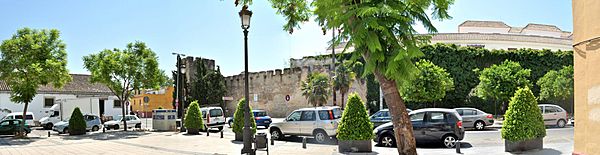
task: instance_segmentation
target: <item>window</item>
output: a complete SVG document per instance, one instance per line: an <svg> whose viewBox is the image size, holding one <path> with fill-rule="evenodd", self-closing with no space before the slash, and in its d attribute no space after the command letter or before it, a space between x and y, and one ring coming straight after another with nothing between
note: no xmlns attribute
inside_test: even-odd
<svg viewBox="0 0 600 155"><path fill-rule="evenodd" d="M318 113L320 120L331 120L335 118L331 118L333 114L331 112L331 117L330 114L331 111L329 110L322 110L318 111Z"/></svg>
<svg viewBox="0 0 600 155"><path fill-rule="evenodd" d="M464 115L468 116L471 115L477 115L477 112L474 110L465 110L463 111Z"/></svg>
<svg viewBox="0 0 600 155"><path fill-rule="evenodd" d="M202 118L206 118L206 111L202 111Z"/></svg>
<svg viewBox="0 0 600 155"><path fill-rule="evenodd" d="M31 115L26 115L26 120L33 120L33 116ZM15 119L22 119L23 118L22 115L15 115Z"/></svg>
<svg viewBox="0 0 600 155"><path fill-rule="evenodd" d="M257 111L253 112L254 116L257 117L262 117L267 116L267 113L264 111Z"/></svg>
<svg viewBox="0 0 600 155"><path fill-rule="evenodd" d="M460 114L458 115L463 116L464 114L464 110L460 109L456 109L456 111Z"/></svg>
<svg viewBox="0 0 600 155"><path fill-rule="evenodd" d="M52 98L48 97L50 98L45 98L44 101L44 107L48 108L54 105L54 98Z"/></svg>
<svg viewBox="0 0 600 155"><path fill-rule="evenodd" d="M302 113L302 117L300 121L314 121L316 120L315 116L315 112L311 110L312 111L303 111Z"/></svg>
<svg viewBox="0 0 600 155"><path fill-rule="evenodd" d="M390 117L389 112L390 111L386 111L382 112L380 117Z"/></svg>
<svg viewBox="0 0 600 155"><path fill-rule="evenodd" d="M422 122L425 114L423 111L422 113L420 113L414 114L410 116L411 121L413 121Z"/></svg>
<svg viewBox="0 0 600 155"><path fill-rule="evenodd" d="M434 123L445 122L445 120L444 113L440 112L431 112L429 116L430 119L429 120L430 123Z"/></svg>
<svg viewBox="0 0 600 155"><path fill-rule="evenodd" d="M299 121L301 117L301 113L303 112L300 111L296 111L294 112L288 116L287 121Z"/></svg>
<svg viewBox="0 0 600 155"><path fill-rule="evenodd" d="M10 121L5 121L1 123L0 126L5 126L9 125Z"/></svg>
<svg viewBox="0 0 600 155"><path fill-rule="evenodd" d="M333 115L335 119L341 118L342 114L342 112L339 108L335 108L334 110L333 108Z"/></svg>
<svg viewBox="0 0 600 155"><path fill-rule="evenodd" d="M219 109L212 109L208 112L210 112L210 117L218 117L223 116L223 112Z"/></svg>
<svg viewBox="0 0 600 155"><path fill-rule="evenodd" d="M122 105L120 100L114 100L113 103L113 107L116 108L121 108Z"/></svg>
<svg viewBox="0 0 600 155"><path fill-rule="evenodd" d="M545 112L543 113L554 113L559 112L561 111L557 108L552 106L545 106Z"/></svg>

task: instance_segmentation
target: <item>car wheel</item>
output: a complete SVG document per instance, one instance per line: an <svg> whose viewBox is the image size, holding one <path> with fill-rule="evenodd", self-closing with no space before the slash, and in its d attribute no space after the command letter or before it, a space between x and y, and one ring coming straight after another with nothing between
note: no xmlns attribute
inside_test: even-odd
<svg viewBox="0 0 600 155"><path fill-rule="evenodd" d="M477 121L476 123L475 121L474 128L477 130L484 130L485 128L485 123L482 121Z"/></svg>
<svg viewBox="0 0 600 155"><path fill-rule="evenodd" d="M279 129L275 128L276 129L272 129L271 132L271 139L275 140L279 140L283 138L283 134L282 133Z"/></svg>
<svg viewBox="0 0 600 155"><path fill-rule="evenodd" d="M396 142L395 138L391 135L389 134L385 134L379 139L379 143L381 146L388 147L392 147L396 145L395 142Z"/></svg>
<svg viewBox="0 0 600 155"><path fill-rule="evenodd" d="M457 142L457 140L455 136L451 135L445 135L442 139L442 144L447 148L453 148L455 146L455 142Z"/></svg>
<svg viewBox="0 0 600 155"><path fill-rule="evenodd" d="M566 122L565 121L561 119L561 121L560 119L557 123L557 126L560 128L564 128L566 124Z"/></svg>
<svg viewBox="0 0 600 155"><path fill-rule="evenodd" d="M64 128L63 131L64 134L68 134L69 132L68 128Z"/></svg>
<svg viewBox="0 0 600 155"><path fill-rule="evenodd" d="M324 131L319 130L313 133L315 135L313 135L315 139L317 142L318 143L325 143L329 137Z"/></svg>
<svg viewBox="0 0 600 155"><path fill-rule="evenodd" d="M119 125L115 125L113 128L116 130L120 129L119 128Z"/></svg>
<svg viewBox="0 0 600 155"><path fill-rule="evenodd" d="M267 130L268 129L270 125L266 125L264 126Z"/></svg>
<svg viewBox="0 0 600 155"><path fill-rule="evenodd" d="M135 125L135 128L141 128L141 123L139 123Z"/></svg>
<svg viewBox="0 0 600 155"><path fill-rule="evenodd" d="M218 128L219 131L223 130L223 126L221 126L219 127Z"/></svg>
<svg viewBox="0 0 600 155"><path fill-rule="evenodd" d="M97 126L93 126L92 129L92 131L98 131L99 129L99 127Z"/></svg>
<svg viewBox="0 0 600 155"><path fill-rule="evenodd" d="M45 127L46 129L51 130L53 126L53 124L51 123L49 123L45 125Z"/></svg>

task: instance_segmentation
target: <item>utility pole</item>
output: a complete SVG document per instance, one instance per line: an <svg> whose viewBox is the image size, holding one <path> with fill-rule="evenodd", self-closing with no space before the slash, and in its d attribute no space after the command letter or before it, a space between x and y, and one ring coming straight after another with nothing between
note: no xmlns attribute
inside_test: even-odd
<svg viewBox="0 0 600 155"><path fill-rule="evenodd" d="M338 78L336 77L336 73L335 69L336 67L336 63L335 46L335 27L332 31L332 46L331 44L332 52L332 57L333 79ZM335 106L337 105L336 98L336 91L337 90L333 89L333 105ZM344 108L342 104L342 109Z"/></svg>

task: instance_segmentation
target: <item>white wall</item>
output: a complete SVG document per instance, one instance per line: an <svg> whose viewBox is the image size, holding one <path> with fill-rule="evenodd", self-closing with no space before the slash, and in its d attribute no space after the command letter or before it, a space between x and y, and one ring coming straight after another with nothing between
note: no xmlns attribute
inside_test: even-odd
<svg viewBox="0 0 600 155"><path fill-rule="evenodd" d="M541 49L549 49L554 51L559 49L564 51L567 50L573 50L572 46L564 45L553 44L539 43L526 42L506 41L501 41L479 40L431 40L432 45L433 44L438 43L444 43L461 45L462 46L473 45L477 44L478 45L485 45L485 47L483 48L490 49L502 49L506 50L509 48L515 48L519 49L522 48Z"/></svg>
<svg viewBox="0 0 600 155"><path fill-rule="evenodd" d="M28 112L33 112L35 117L34 120L37 121L43 117L50 115L45 112L51 107L44 107L44 98L50 97L55 99L73 99L78 97L73 94L37 94L34 98L30 104L29 102ZM2 118L9 113L6 111L2 111L1 109L7 109L13 112L22 112L23 110L24 104L18 104L10 101L10 93L0 93L0 118ZM111 96L104 102L105 115L110 116L121 115L121 108L113 108L113 102L117 97ZM91 97L92 101L93 107L92 106L93 111L99 111L98 103L100 98L98 97ZM89 97L82 96L78 98L91 98Z"/></svg>
<svg viewBox="0 0 600 155"><path fill-rule="evenodd" d="M510 29L511 28L502 28L484 27L459 27L458 33L494 33L507 34Z"/></svg>
<svg viewBox="0 0 600 155"><path fill-rule="evenodd" d="M551 37L560 38L562 36L562 32L555 32L545 31L533 30L523 29L521 33L522 34L526 35L530 35L547 36Z"/></svg>

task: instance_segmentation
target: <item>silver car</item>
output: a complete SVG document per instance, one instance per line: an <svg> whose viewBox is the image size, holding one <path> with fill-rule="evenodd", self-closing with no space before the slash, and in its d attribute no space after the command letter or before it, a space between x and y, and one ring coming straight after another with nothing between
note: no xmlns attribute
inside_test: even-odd
<svg viewBox="0 0 600 155"><path fill-rule="evenodd" d="M548 104L540 104L538 105L542 113L544 122L545 125L550 126L556 125L558 127L562 128L566 126L568 118L568 113L561 107L556 105Z"/></svg>
<svg viewBox="0 0 600 155"><path fill-rule="evenodd" d="M391 116L389 110L390 109L383 109L379 111L370 116L370 120L373 124L373 126L374 128L386 123L391 122ZM406 109L408 113L412 112L412 110L410 109Z"/></svg>
<svg viewBox="0 0 600 155"><path fill-rule="evenodd" d="M474 108L455 108L455 109L462 118L463 124L464 127L469 128L473 128L477 130L484 130L486 126L490 126L494 124L494 122L493 115Z"/></svg>
<svg viewBox="0 0 600 155"><path fill-rule="evenodd" d="M336 106L331 107L325 107L305 108L296 110L289 114L283 122L272 123L269 129L272 139L277 140L282 139L286 135L313 136L318 143L323 143L327 141L331 137L336 135L336 130L338 126L338 120L341 118L342 112L340 108Z"/></svg>
<svg viewBox="0 0 600 155"><path fill-rule="evenodd" d="M95 115L85 115L83 116L86 123L86 130L97 131L99 130L102 125L99 117ZM60 134L65 133L69 133L69 128L68 130L69 122L67 118L66 120L59 122L54 125L53 126L53 131L57 131Z"/></svg>

